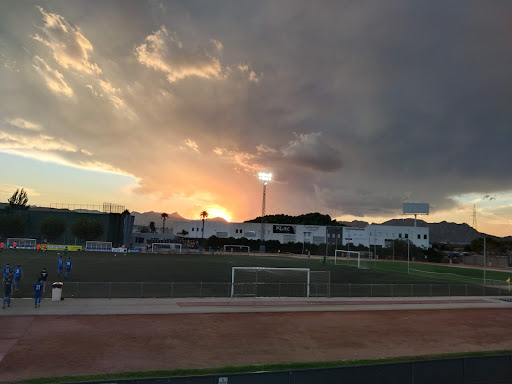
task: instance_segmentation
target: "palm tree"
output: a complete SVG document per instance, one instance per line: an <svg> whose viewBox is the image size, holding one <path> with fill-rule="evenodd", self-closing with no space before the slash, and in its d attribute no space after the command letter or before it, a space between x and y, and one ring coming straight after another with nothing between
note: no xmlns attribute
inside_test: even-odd
<svg viewBox="0 0 512 384"><path fill-rule="evenodd" d="M204 239L204 228L205 220L208 216L209 215L207 211L203 211L200 213L200 217L202 221L202 239Z"/></svg>
<svg viewBox="0 0 512 384"><path fill-rule="evenodd" d="M163 221L162 233L165 233L165 223L166 219L170 216L166 213L162 213L161 216L161 217Z"/></svg>

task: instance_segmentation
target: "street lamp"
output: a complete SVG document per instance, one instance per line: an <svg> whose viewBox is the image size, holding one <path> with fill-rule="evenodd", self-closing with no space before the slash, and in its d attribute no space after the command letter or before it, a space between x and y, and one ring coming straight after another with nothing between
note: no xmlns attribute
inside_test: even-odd
<svg viewBox="0 0 512 384"><path fill-rule="evenodd" d="M264 219L265 215L265 209L266 191L266 187L268 183L272 179L272 175L273 174L269 173L260 172L258 175L259 180L263 180L263 200L262 204L261 227L261 237L260 252L265 252L265 223Z"/></svg>
<svg viewBox="0 0 512 384"><path fill-rule="evenodd" d="M407 239L407 265L408 275L410 272L410 242L408 237Z"/></svg>
<svg viewBox="0 0 512 384"><path fill-rule="evenodd" d="M303 240L302 255L304 255L305 247L305 239L306 235L310 236L311 234L311 232L305 231L303 233Z"/></svg>

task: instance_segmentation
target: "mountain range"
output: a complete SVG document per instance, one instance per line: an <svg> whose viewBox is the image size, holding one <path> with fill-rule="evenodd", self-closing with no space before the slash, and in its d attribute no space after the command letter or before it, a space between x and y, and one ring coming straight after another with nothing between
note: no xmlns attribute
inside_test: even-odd
<svg viewBox="0 0 512 384"><path fill-rule="evenodd" d="M512 236L502 238L481 233L465 223L461 224L445 221L438 223L428 223L422 220L417 220L415 224L419 227L429 227L431 243L447 243L466 244L478 238L485 236L503 240L512 241ZM158 229L162 223L161 213L152 211L141 213L135 211L130 213L135 217L135 225L148 226L150 222L154 222ZM383 222L382 225L403 226L414 226L414 219L408 218L406 219L394 219ZM365 227L370 223L363 221L353 221L351 222L340 222L340 224L353 227ZM170 223L174 219L189 221L176 212L172 212L166 220ZM225 218L215 217L206 219L209 221L221 221L226 222Z"/></svg>

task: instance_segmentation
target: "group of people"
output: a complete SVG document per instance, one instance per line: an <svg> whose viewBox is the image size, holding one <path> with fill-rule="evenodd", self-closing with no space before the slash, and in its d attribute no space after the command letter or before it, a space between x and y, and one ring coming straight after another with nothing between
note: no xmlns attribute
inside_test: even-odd
<svg viewBox="0 0 512 384"><path fill-rule="evenodd" d="M10 304L10 298L14 292L12 291L17 292L19 289L20 280L23 275L23 271L21 265L19 265L13 269L8 262L3 269L3 279L2 281L4 286L3 309L5 309L6 303L9 308Z"/></svg>
<svg viewBox="0 0 512 384"><path fill-rule="evenodd" d="M4 289L2 307L4 309L11 306L11 298L15 292L19 291L19 286L21 278L23 275L23 270L20 264L13 270L9 263L7 263L3 269L3 278L2 283ZM48 273L46 267L44 267L36 281L33 285L34 301L34 308L40 307L41 300L43 295L46 291L46 286L49 274ZM64 261L60 255L57 264L57 275L59 278L62 273L64 265ZM66 260L65 279L71 276L71 259L70 257Z"/></svg>

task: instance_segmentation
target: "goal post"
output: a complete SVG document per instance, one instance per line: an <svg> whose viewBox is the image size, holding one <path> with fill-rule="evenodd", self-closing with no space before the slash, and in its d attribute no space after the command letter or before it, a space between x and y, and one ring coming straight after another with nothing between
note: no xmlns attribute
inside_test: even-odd
<svg viewBox="0 0 512 384"><path fill-rule="evenodd" d="M165 252L173 252L178 251L181 255L182 251L182 244L178 243L152 243L151 251L152 253Z"/></svg>
<svg viewBox="0 0 512 384"><path fill-rule="evenodd" d="M287 268L265 267L232 267L231 292L231 297L240 296L268 297L287 296L301 296L310 297L310 292L311 273L309 268Z"/></svg>
<svg viewBox="0 0 512 384"><path fill-rule="evenodd" d="M7 238L7 248L14 248L14 244L16 243L16 248L25 249L36 249L37 242L36 239L26 238Z"/></svg>
<svg viewBox="0 0 512 384"><path fill-rule="evenodd" d="M368 268L372 265L368 262L373 259L373 252L363 251L353 251L339 250L335 250L334 263L336 265L345 265L354 266L359 269L363 269Z"/></svg>
<svg viewBox="0 0 512 384"><path fill-rule="evenodd" d="M235 250L237 250L239 252L244 252L250 253L250 246L242 245L224 245L223 248L223 252L232 252Z"/></svg>
<svg viewBox="0 0 512 384"><path fill-rule="evenodd" d="M85 250L88 251L112 252L112 242L91 241L86 241L86 245Z"/></svg>

